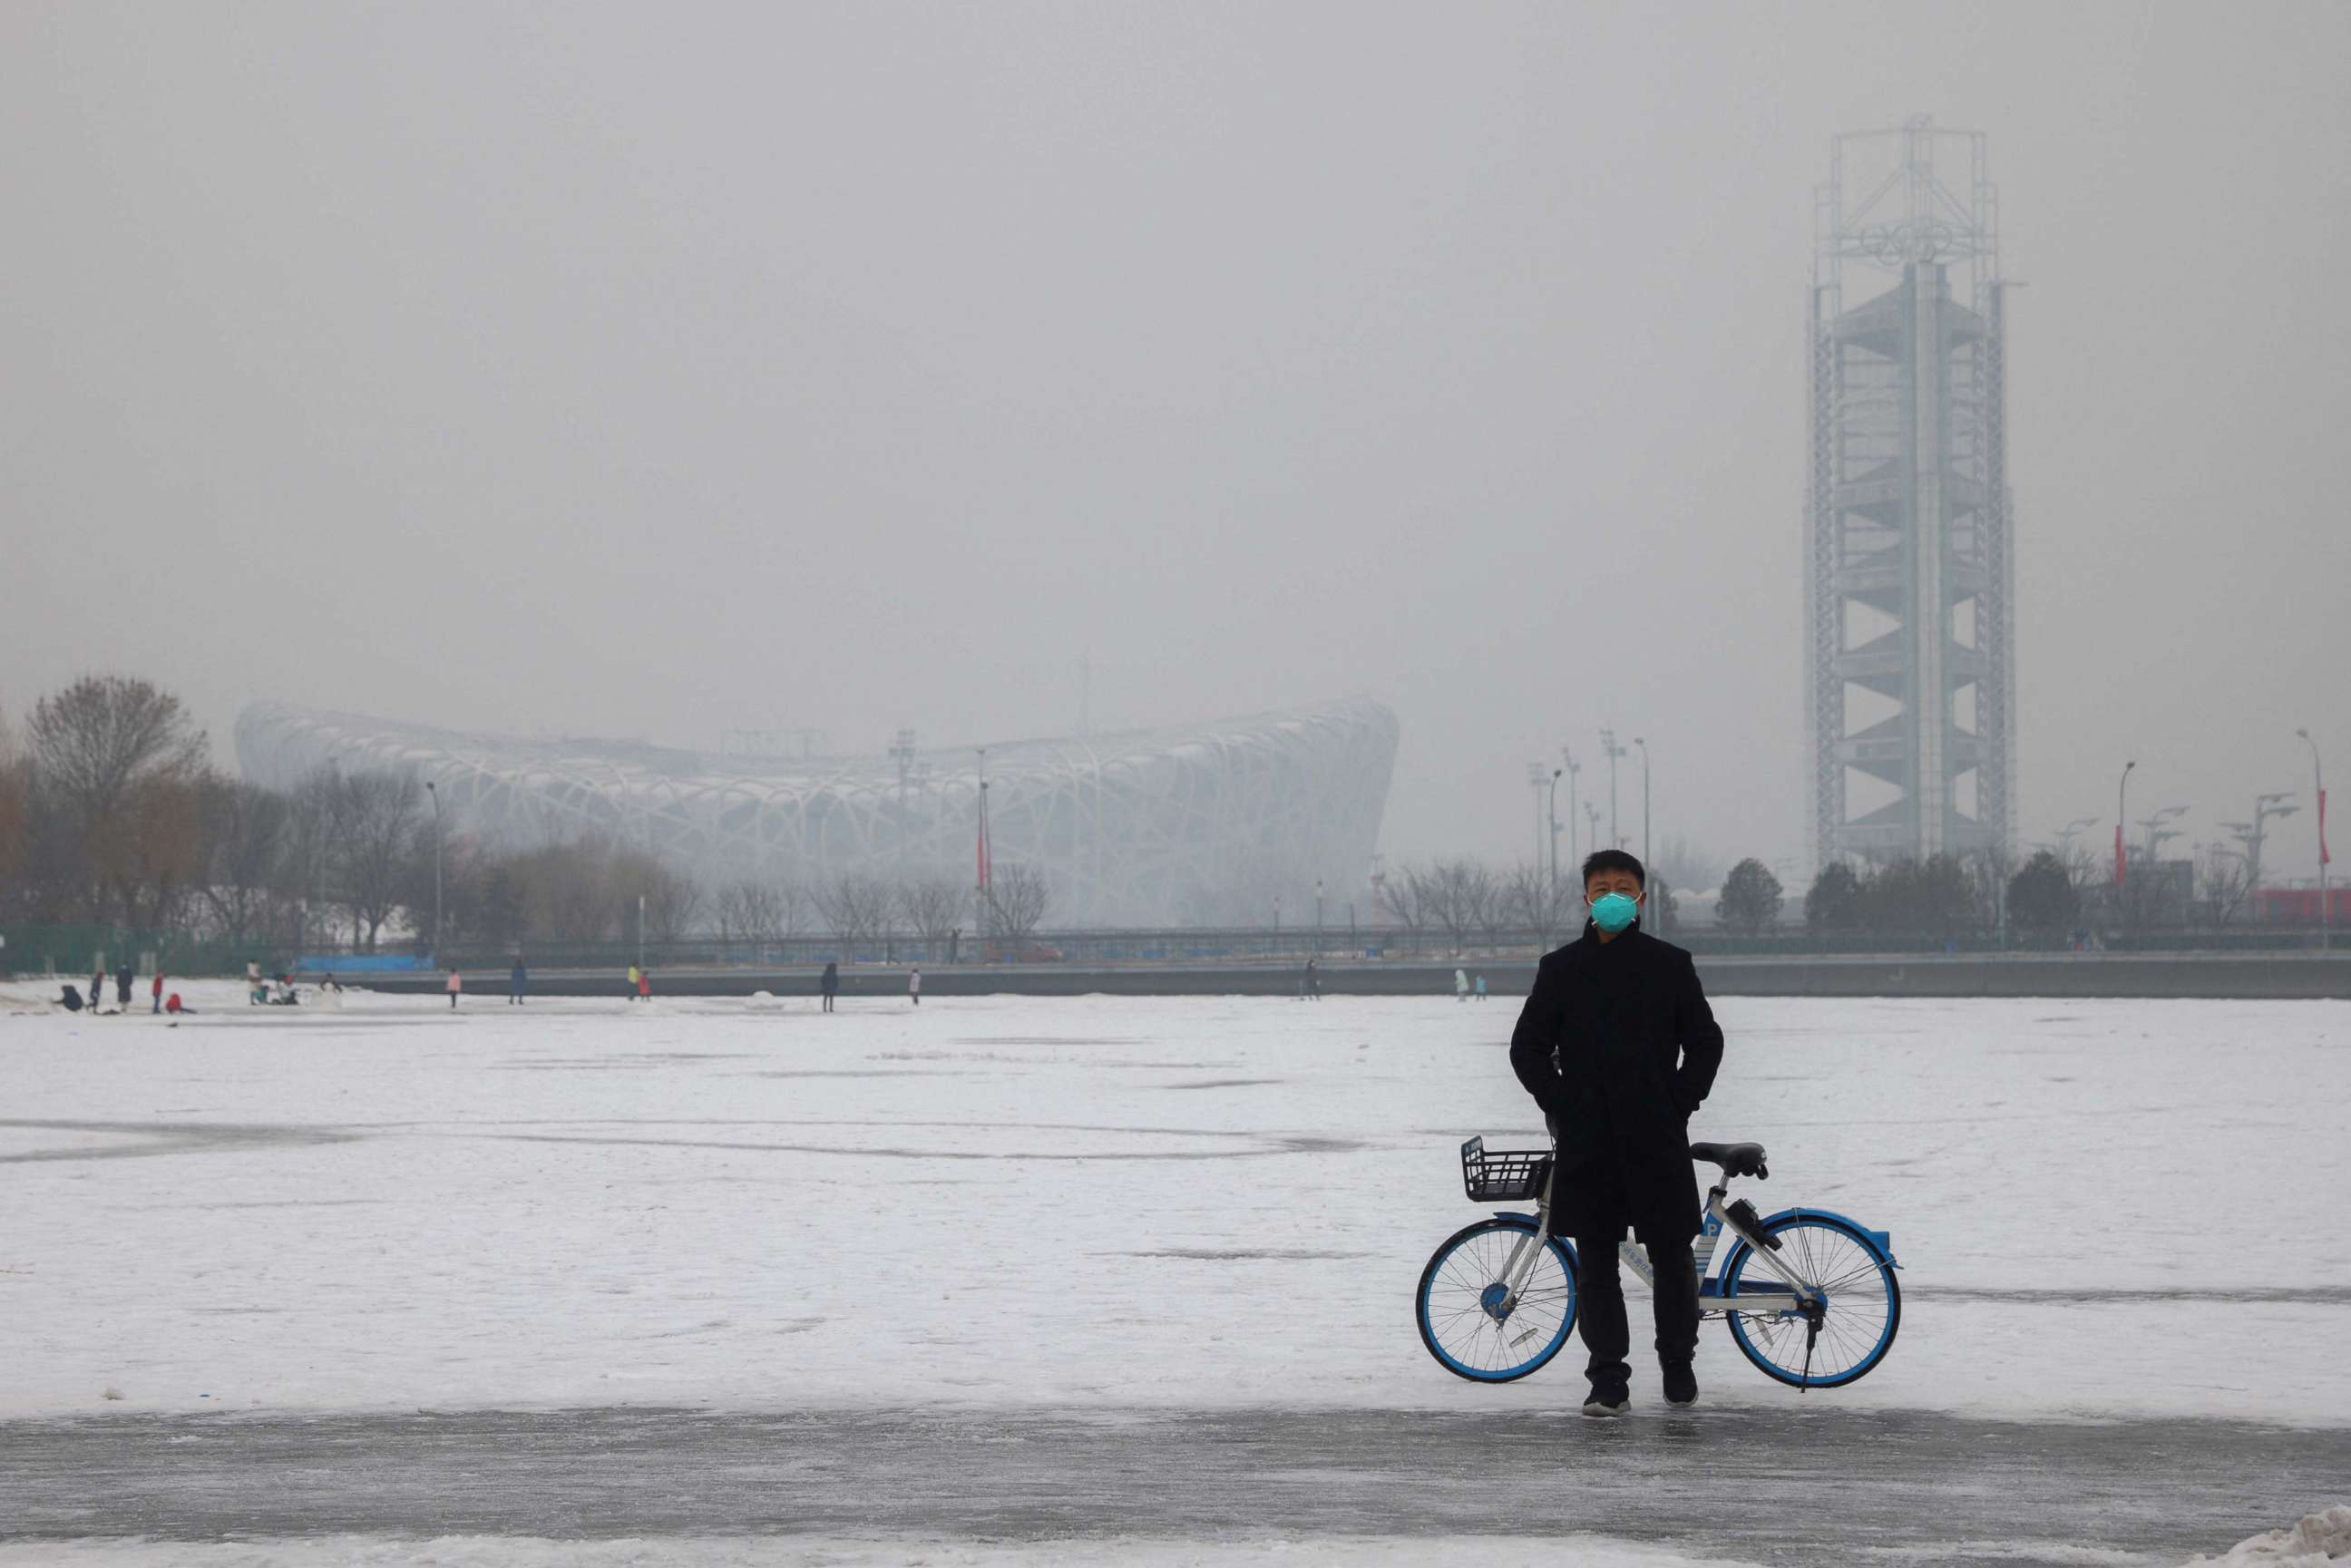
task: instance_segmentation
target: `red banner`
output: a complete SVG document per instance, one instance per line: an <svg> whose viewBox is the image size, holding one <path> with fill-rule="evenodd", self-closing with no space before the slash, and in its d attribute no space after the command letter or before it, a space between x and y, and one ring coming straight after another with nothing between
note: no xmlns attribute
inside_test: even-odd
<svg viewBox="0 0 2351 1568"><path fill-rule="evenodd" d="M2114 852L2114 882L2116 886L2124 885L2126 879L2126 856L2123 826L2118 822L2116 831Z"/></svg>

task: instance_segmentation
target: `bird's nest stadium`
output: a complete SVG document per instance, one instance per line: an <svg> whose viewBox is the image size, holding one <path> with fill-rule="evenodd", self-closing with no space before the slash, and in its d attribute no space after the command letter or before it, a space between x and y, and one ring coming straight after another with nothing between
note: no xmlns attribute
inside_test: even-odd
<svg viewBox="0 0 2351 1568"><path fill-rule="evenodd" d="M1359 698L1186 727L874 756L803 758L709 755L623 741L484 736L265 702L246 708L235 726L239 765L248 779L283 789L318 768L401 772L434 785L444 808L489 844L518 851L593 836L647 850L714 887L757 877L815 885L849 872L886 878L974 880L983 774L993 864L1029 864L1045 874L1056 925L1163 925L1251 921L1280 899L1302 915L1322 883L1336 904L1364 897L1399 741L1396 717L1379 702Z"/></svg>

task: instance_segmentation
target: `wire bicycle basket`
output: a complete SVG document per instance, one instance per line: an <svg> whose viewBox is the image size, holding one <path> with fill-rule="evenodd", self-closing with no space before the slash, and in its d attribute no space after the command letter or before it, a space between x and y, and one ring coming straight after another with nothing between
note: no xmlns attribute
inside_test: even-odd
<svg viewBox="0 0 2351 1568"><path fill-rule="evenodd" d="M1525 1201L1540 1197L1554 1158L1551 1148L1530 1150L1487 1150L1481 1135L1469 1139L1460 1147L1465 1191L1470 1201L1481 1203Z"/></svg>

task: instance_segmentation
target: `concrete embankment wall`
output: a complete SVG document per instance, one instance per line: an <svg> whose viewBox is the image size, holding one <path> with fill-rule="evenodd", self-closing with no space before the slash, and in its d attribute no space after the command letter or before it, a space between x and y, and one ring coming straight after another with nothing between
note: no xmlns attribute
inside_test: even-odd
<svg viewBox="0 0 2351 1568"><path fill-rule="evenodd" d="M2351 998L2351 952L2235 955L2034 955L1700 957L1698 965L1705 987L1714 996L2115 998L2246 999ZM924 971L925 997L994 995L1298 995L1302 982L1300 966L950 966ZM814 996L816 968L657 970L653 984L660 996ZM1327 964L1321 972L1325 995L1450 995L1454 963ZM611 971L540 971L530 975L531 995L619 998L626 992L624 976ZM841 970L844 998L902 998L908 984L904 967L862 966ZM1458 966L1483 977L1496 998L1523 997L1532 979L1533 963L1520 960ZM371 977L360 982L382 992L439 992L441 977ZM466 972L465 988L478 997L503 998L508 976L500 969Z"/></svg>

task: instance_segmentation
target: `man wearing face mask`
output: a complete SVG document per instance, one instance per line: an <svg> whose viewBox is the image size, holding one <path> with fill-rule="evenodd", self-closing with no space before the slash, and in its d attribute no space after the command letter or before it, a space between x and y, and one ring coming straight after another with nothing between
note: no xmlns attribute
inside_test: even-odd
<svg viewBox="0 0 2351 1568"><path fill-rule="evenodd" d="M1617 1249L1628 1226L1646 1248L1655 1275L1656 1344L1667 1402L1683 1407L1698 1398L1693 1365L1699 1314L1691 1241L1702 1219L1698 1186L1687 1151L1687 1120L1710 1090L1723 1053L1723 1037L1704 998L1690 955L1640 930L1646 875L1639 861L1623 851L1604 848L1582 866L1589 920L1580 938L1543 957L1510 1044L1512 1069L1543 1110L1559 1146L1552 1227L1573 1239L1577 1254L1580 1330L1589 1355L1587 1416L1621 1416L1629 1406L1629 1334Z"/></svg>

